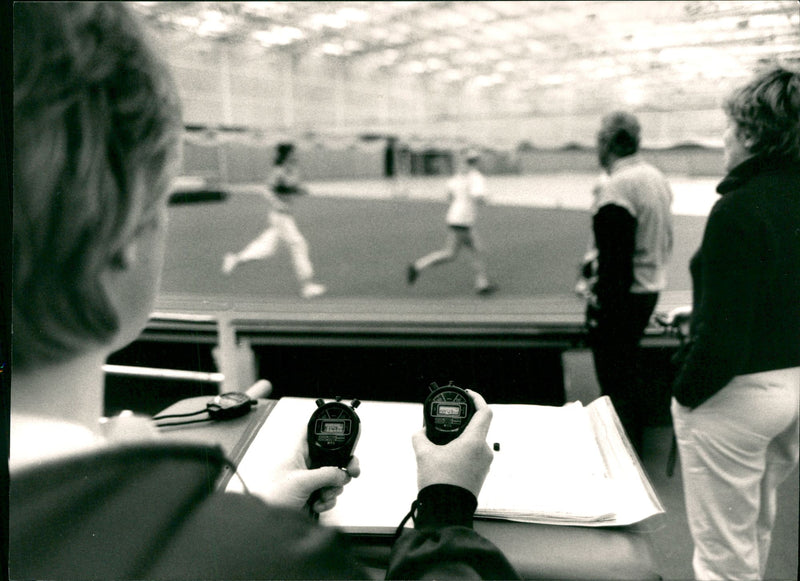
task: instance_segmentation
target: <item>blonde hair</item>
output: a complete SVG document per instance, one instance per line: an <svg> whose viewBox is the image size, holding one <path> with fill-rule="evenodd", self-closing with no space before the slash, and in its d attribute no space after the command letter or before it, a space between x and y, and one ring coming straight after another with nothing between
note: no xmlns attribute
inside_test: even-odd
<svg viewBox="0 0 800 581"><path fill-rule="evenodd" d="M737 137L750 141L748 148L753 155L777 155L800 161L800 72L780 65L773 65L758 74L748 83L732 92L724 102L723 109L736 126Z"/></svg>
<svg viewBox="0 0 800 581"><path fill-rule="evenodd" d="M108 343L118 331L118 319L98 277L165 194L179 147L181 112L176 90L167 69L150 47L138 20L123 3L30 3L14 3L13 36L14 96L14 161L12 307L12 356L15 367L64 360L81 352L87 344Z"/></svg>

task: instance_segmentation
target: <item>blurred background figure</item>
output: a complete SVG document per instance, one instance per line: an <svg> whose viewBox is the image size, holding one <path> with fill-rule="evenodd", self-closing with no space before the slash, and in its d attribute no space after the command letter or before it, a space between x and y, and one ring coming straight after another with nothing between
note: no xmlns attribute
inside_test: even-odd
<svg viewBox="0 0 800 581"><path fill-rule="evenodd" d="M594 204L593 230L597 264L596 280L587 303L586 319L597 378L603 394L610 396L626 431L636 450L641 454L644 419L643 403L648 396L647 388L639 378L637 367L640 340L658 301L659 292L666 287L666 267L672 253L673 239L671 207L672 192L669 184L661 172L641 158L639 154L641 128L638 119L631 113L619 111L606 115L602 120L597 139L599 163L609 176L608 181L601 185Z"/></svg>
<svg viewBox="0 0 800 581"><path fill-rule="evenodd" d="M597 258L598 252L592 235L587 245L587 248L578 266L578 274L574 290L577 296L583 299L588 300L592 295L594 286L597 280L597 271L598 267ZM597 209L597 202L604 186L608 181L608 174L604 172L598 176L597 182L592 189L592 203L590 211L593 216Z"/></svg>
<svg viewBox="0 0 800 581"><path fill-rule="evenodd" d="M478 206L486 203L486 180L478 167L479 155L472 150L461 154L457 160L456 173L447 183L447 193L450 204L446 217L448 235L444 248L433 252L418 259L407 267L407 284L414 284L421 272L428 268L455 260L463 247L469 250L475 275L475 291L480 295L489 295L496 291L496 286L489 281L483 247L475 229L478 210Z"/></svg>
<svg viewBox="0 0 800 581"><path fill-rule="evenodd" d="M693 569L697 579L764 579L776 514L776 489L798 465L798 422L800 379L800 70L779 67L766 70L729 96L723 107L729 122L724 135L726 176L716 188L721 197L710 212L701 245L690 264L693 283L693 311L684 362L673 388L672 414L681 462L688 520L694 543Z"/></svg>
<svg viewBox="0 0 800 581"><path fill-rule="evenodd" d="M272 257L281 241L285 243L289 251L292 263L300 288L300 293L303 298L312 298L324 294L327 290L325 286L314 281L314 270L309 255L308 244L299 229L291 212L291 206L296 196L308 194L308 190L302 185L296 164L295 149L294 144L284 143L277 146L274 164L264 194L270 203L270 211L268 217L269 225L260 235L239 252L233 253L226 253L223 259L222 272L227 275L231 274L235 267L244 262Z"/></svg>
<svg viewBox="0 0 800 581"><path fill-rule="evenodd" d="M408 197L410 193L407 179L411 172L410 161L410 153L407 145L403 143L395 137L388 137L385 151L384 172L390 186L390 193L392 197L400 198L404 198Z"/></svg>

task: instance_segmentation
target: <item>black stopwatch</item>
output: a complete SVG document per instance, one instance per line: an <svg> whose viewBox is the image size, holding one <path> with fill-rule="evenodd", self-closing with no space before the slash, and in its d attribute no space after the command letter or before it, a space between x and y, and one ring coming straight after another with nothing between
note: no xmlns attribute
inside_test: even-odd
<svg viewBox="0 0 800 581"><path fill-rule="evenodd" d="M447 444L461 434L475 412L475 406L469 394L463 389L450 382L447 386L440 387L434 382L430 384L431 393L427 397L424 403L424 424L428 439L435 444L442 445Z"/></svg>
<svg viewBox="0 0 800 581"><path fill-rule="evenodd" d="M327 403L321 399L316 400L317 408L312 415L308 423L307 434L310 461L312 469L324 466L336 466L342 468L346 468L351 459L360 435L360 420L354 409L360 405L360 400L354 399L349 406L341 402L342 397L336 396L336 401Z"/></svg>
<svg viewBox="0 0 800 581"><path fill-rule="evenodd" d="M220 420L230 419L242 416L248 413L256 402L245 393L239 392L227 392L214 397L212 401L207 404L206 409L211 419Z"/></svg>

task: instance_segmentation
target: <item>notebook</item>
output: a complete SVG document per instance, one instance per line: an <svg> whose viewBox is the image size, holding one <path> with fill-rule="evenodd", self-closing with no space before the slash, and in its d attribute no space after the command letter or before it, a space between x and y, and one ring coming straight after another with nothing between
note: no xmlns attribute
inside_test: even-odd
<svg viewBox="0 0 800 581"><path fill-rule="evenodd" d="M504 519L522 522L594 527L632 524L665 511L622 430L611 401L604 395L585 407L579 401L557 406L492 404L493 418L486 442L496 449L490 471L478 498L477 518ZM321 515L320 522L360 534L387 534L393 532L406 514L417 494L415 457L411 444L411 435L422 428L422 403L363 401L356 411L361 419L361 436L355 452L361 466L361 475L346 486L334 509ZM282 468L297 448L289 444L304 441L308 419L316 408L315 399L286 397L279 400L238 464L240 479L233 478L226 488L230 491L242 490L241 480L251 491L267 491L275 485Z"/></svg>

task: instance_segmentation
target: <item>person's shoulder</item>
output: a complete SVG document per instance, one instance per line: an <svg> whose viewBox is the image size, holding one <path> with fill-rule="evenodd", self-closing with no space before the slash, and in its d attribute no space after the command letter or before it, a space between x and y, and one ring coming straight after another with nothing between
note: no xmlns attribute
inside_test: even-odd
<svg viewBox="0 0 800 581"><path fill-rule="evenodd" d="M178 529L167 545L154 571L159 576L178 574L186 578L206 576L208 571L224 569L226 576L233 578L349 578L358 577L358 569L350 555L346 539L342 533L335 528L319 526L300 511L266 504L256 496L234 493L216 493L207 498Z"/></svg>
<svg viewBox="0 0 800 581"><path fill-rule="evenodd" d="M708 214L706 226L706 230L728 234L737 232L740 237L744 231L752 229L754 224L762 213L757 196L750 195L746 190L740 190L727 193L716 200Z"/></svg>
<svg viewBox="0 0 800 581"><path fill-rule="evenodd" d="M626 163L616 166L602 189L605 196L618 197L636 197L655 188L659 191L670 192L671 188L668 180L663 172L655 166L638 156L626 159Z"/></svg>
<svg viewBox="0 0 800 581"><path fill-rule="evenodd" d="M619 160L610 177L610 181L623 181L639 179L643 175L665 178L664 173L649 161L637 153L631 156Z"/></svg>
<svg viewBox="0 0 800 581"><path fill-rule="evenodd" d="M632 202L631 198L636 189L633 186L635 181L629 171L624 171L628 168L623 168L613 173L597 192L597 197L594 206L597 210L610 204L614 204L625 208L632 212Z"/></svg>

